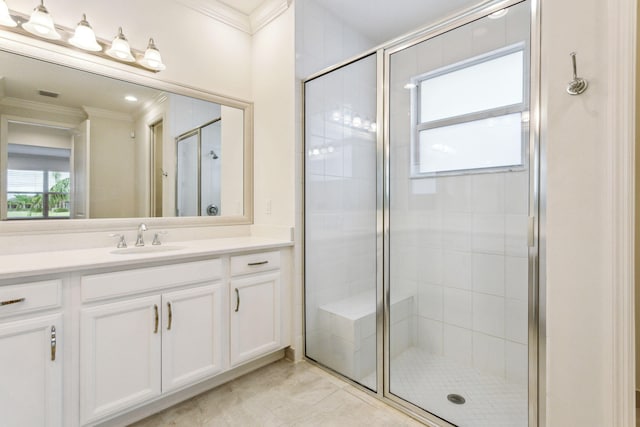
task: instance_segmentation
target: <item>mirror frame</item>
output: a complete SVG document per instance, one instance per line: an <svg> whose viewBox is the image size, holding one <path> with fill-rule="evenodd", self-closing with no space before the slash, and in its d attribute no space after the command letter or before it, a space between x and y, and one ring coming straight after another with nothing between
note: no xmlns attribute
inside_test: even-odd
<svg viewBox="0 0 640 427"><path fill-rule="evenodd" d="M243 173L243 216L191 217L158 217L112 218L56 220L14 221L0 221L0 234L26 234L80 232L86 232L106 230L133 230L142 222L154 228L201 227L239 225L253 225L253 102L213 93L209 91L170 81L158 79L155 74L71 49L47 43L43 41L28 39L9 32L1 32L0 37L0 50L74 69L149 87L155 89L204 100L236 108L243 110L244 120ZM6 163L6 152L2 152L0 162ZM6 175L0 177L0 182L3 186L7 179ZM7 130L4 125L0 131L6 134Z"/></svg>

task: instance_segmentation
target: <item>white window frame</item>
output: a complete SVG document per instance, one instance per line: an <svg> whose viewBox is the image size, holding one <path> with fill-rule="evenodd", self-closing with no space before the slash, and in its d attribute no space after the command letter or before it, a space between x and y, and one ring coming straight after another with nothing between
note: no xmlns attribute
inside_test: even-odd
<svg viewBox="0 0 640 427"><path fill-rule="evenodd" d="M411 79L411 121L412 125L411 138L411 151L410 162L411 178L424 178L439 176L525 170L528 166L528 155L527 146L529 130L529 87L528 46L523 41L515 44L501 48L416 76ZM500 58L517 52L523 52L523 76L522 87L523 91L522 102L430 121L420 122L421 114L421 82L479 64ZM500 117L515 113L522 113L521 161L519 164L460 169L447 169L430 172L420 172L420 131L438 128L496 117Z"/></svg>

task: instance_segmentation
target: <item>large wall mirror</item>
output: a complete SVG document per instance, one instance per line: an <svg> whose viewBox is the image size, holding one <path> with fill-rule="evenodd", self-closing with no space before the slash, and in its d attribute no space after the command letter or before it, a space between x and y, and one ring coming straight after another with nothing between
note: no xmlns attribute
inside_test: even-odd
<svg viewBox="0 0 640 427"><path fill-rule="evenodd" d="M150 78L151 85L134 83L0 50L0 217L5 227L10 223L45 223L55 226L79 219L154 218L186 217L208 223L248 223L251 219L251 104L172 85L169 91Z"/></svg>

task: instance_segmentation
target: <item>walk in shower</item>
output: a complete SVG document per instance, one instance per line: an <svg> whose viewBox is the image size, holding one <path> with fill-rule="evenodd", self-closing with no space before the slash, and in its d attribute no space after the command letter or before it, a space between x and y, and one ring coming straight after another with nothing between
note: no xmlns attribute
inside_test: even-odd
<svg viewBox="0 0 640 427"><path fill-rule="evenodd" d="M207 123L180 135L176 139L177 155L176 212L177 216L219 216L221 212L221 164L220 157L222 153L221 124L221 118L217 118Z"/></svg>
<svg viewBox="0 0 640 427"><path fill-rule="evenodd" d="M536 227L538 165L532 68L532 2L509 2L505 8L485 7L306 80L304 85L305 129L305 356L417 415L445 426L532 426L537 424L537 344Z"/></svg>

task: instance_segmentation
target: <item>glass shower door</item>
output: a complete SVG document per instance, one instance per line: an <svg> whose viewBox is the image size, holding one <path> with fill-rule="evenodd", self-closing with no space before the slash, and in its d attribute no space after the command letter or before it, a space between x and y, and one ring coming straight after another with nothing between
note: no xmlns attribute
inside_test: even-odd
<svg viewBox="0 0 640 427"><path fill-rule="evenodd" d="M389 393L457 426L528 426L528 341L529 292L528 229L530 180L529 141L529 75L530 3L524 2L388 55L389 77L389 305Z"/></svg>
<svg viewBox="0 0 640 427"><path fill-rule="evenodd" d="M375 391L377 380L377 264L377 191L376 56L372 55L318 77L305 83L305 320L306 356Z"/></svg>

